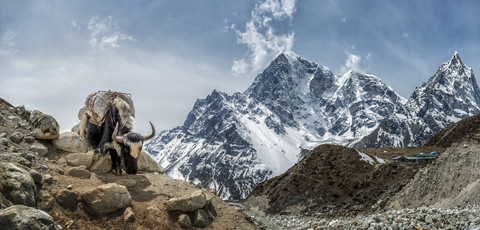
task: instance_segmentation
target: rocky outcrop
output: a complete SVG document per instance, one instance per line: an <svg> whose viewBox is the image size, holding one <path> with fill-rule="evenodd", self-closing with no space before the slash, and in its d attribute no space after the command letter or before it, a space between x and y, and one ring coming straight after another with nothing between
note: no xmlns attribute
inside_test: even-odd
<svg viewBox="0 0 480 230"><path fill-rule="evenodd" d="M41 140L53 140L58 138L59 136L59 125L55 118L49 115L43 113L37 110L34 110L31 114L29 120L31 124L33 127L33 131L35 135L35 138Z"/></svg>
<svg viewBox="0 0 480 230"><path fill-rule="evenodd" d="M0 211L0 224L1 228L6 230L29 229L56 230L60 228L56 224L51 216L45 212L34 208L21 205L15 205L4 209Z"/></svg>
<svg viewBox="0 0 480 230"><path fill-rule="evenodd" d="M103 215L108 214L127 207L131 205L132 201L130 194L125 186L119 185L115 183L110 183L108 184L102 185L85 193L81 194L81 199L86 205L90 211L97 215Z"/></svg>
<svg viewBox="0 0 480 230"><path fill-rule="evenodd" d="M0 182L0 190L1 194L7 199L14 204L21 204L32 207L36 207L36 188L34 180L30 173L26 170L12 163L0 162L0 178L2 179Z"/></svg>
<svg viewBox="0 0 480 230"><path fill-rule="evenodd" d="M211 196L206 194L203 190L198 190L186 196L173 198L167 201L166 206L167 211L177 213L177 222L182 228L200 227L202 228L208 226L214 219L216 215L215 209L212 205ZM178 215L178 213L179 212L182 214Z"/></svg>

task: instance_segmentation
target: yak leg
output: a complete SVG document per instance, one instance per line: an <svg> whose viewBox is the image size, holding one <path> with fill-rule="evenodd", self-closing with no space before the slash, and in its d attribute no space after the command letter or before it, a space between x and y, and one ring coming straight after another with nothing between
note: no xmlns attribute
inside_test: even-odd
<svg viewBox="0 0 480 230"><path fill-rule="evenodd" d="M112 161L112 172L117 175L122 175L121 164L121 158L122 157L118 156L117 151L113 149L109 149L109 151Z"/></svg>

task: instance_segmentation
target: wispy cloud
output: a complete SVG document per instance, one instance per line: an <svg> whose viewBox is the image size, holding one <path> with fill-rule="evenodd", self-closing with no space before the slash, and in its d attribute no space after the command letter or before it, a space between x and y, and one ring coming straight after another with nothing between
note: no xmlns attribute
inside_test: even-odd
<svg viewBox="0 0 480 230"><path fill-rule="evenodd" d="M8 56L16 52L16 47L15 49L16 43L16 33L10 30L7 30L2 36L0 40L0 56Z"/></svg>
<svg viewBox="0 0 480 230"><path fill-rule="evenodd" d="M295 5L295 0L268 0L261 3L257 3L251 14L251 18L246 24L244 33L236 29L236 31L238 38L236 43L245 44L249 47L245 58L234 61L231 70L233 74L237 75L249 73L256 73L267 65L269 61L279 53L292 50L294 43L294 33L276 34L274 29L273 22L281 22L285 20L293 20L293 14L296 10Z"/></svg>
<svg viewBox="0 0 480 230"><path fill-rule="evenodd" d="M88 25L88 29L90 30L90 41L89 39L90 45L94 48L98 48L102 50L106 48L116 48L120 47L119 42L124 41L134 41L133 37L121 31L119 27L116 22L112 18L112 16L109 16L101 20L99 17L95 17L91 18Z"/></svg>
<svg viewBox="0 0 480 230"><path fill-rule="evenodd" d="M360 63L362 59L360 56L350 53L347 53L347 58L345 62L344 66L341 67L341 74L343 74L349 71L350 70L352 70L356 72L362 73L365 72L361 69L360 64ZM367 58L370 58L371 54L369 54L368 56L367 54Z"/></svg>

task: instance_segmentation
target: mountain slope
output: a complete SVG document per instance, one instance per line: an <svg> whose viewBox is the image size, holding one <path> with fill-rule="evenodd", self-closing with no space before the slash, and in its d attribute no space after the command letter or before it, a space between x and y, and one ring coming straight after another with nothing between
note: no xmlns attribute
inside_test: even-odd
<svg viewBox="0 0 480 230"><path fill-rule="evenodd" d="M293 53L282 53L260 74L256 78L253 84L243 93L237 93L231 96L215 90L207 98L198 100L182 126L159 134L145 145L147 151L159 161L165 169L166 173L175 178L200 183L205 187L216 189L219 195L224 198L235 199L244 199L259 182L282 173L294 164L310 150L322 143L330 143L346 145L358 141L376 128L385 117L402 107L406 100L397 94L375 76L356 73L351 71L342 76L336 76L328 68L306 60Z"/></svg>
<svg viewBox="0 0 480 230"><path fill-rule="evenodd" d="M378 128L362 140L354 145L356 147L373 147L402 146L418 146L443 128L462 119L472 116L480 112L480 91L476 82L472 69L465 65L461 60L456 51L451 60L440 65L435 74L425 83L414 91L407 103L401 108L384 120Z"/></svg>

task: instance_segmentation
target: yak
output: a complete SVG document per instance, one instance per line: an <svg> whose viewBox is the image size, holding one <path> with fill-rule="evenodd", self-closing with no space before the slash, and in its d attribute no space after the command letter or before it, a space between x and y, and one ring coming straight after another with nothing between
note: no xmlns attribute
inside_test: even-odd
<svg viewBox="0 0 480 230"><path fill-rule="evenodd" d="M132 131L133 127L132 122L130 105L121 98L117 97L108 103L108 106L101 122L97 122L91 117L96 115L92 111L88 111L83 115L80 126L80 135L90 147L98 151L103 155L107 153L111 156L112 162L112 172L117 175L122 175L122 171L121 166L122 158L127 174L136 174L138 170L137 159L142 149L143 142L152 138L155 134L155 128L151 122L152 133L146 137Z"/></svg>

